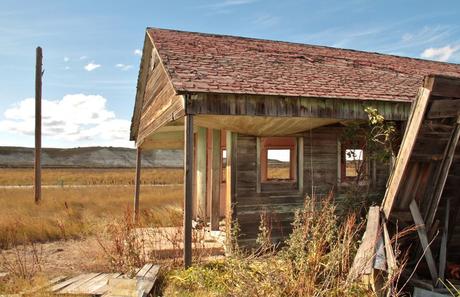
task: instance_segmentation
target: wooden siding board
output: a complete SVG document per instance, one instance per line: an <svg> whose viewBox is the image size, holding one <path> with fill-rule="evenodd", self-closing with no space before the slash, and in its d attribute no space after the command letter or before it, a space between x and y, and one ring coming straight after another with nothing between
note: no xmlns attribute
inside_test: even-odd
<svg viewBox="0 0 460 297"><path fill-rule="evenodd" d="M148 69L149 73L147 79L143 100L142 108L139 120L139 125L137 139L137 143L142 143L145 138L146 138L157 129L165 124L178 118L186 114L184 109L185 103L182 95L177 95L171 83L167 74L161 64L159 62L152 70Z"/></svg>
<svg viewBox="0 0 460 297"><path fill-rule="evenodd" d="M363 110L367 106L375 106L382 114L386 119L399 121L408 119L408 108L402 108L410 105L410 103L393 102L383 101L369 101L329 98L285 97L277 96L257 95L220 94L202 93L194 95L187 109L187 113L195 114L236 115L267 116L284 117L303 117L330 118L360 120L364 120L368 118L367 113Z"/></svg>

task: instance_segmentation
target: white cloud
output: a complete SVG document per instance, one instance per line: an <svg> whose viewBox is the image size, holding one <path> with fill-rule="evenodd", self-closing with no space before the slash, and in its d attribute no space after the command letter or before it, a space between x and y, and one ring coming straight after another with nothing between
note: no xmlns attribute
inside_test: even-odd
<svg viewBox="0 0 460 297"><path fill-rule="evenodd" d="M66 67L63 69L68 70L71 68L69 66L64 66Z"/></svg>
<svg viewBox="0 0 460 297"><path fill-rule="evenodd" d="M66 56L66 57L63 58L64 62L68 62L70 59L70 58Z"/></svg>
<svg viewBox="0 0 460 297"><path fill-rule="evenodd" d="M92 71L102 66L99 64L94 63L94 61L93 61L84 66L84 69L90 72L91 71Z"/></svg>
<svg viewBox="0 0 460 297"><path fill-rule="evenodd" d="M119 63L120 64L116 64L115 67L120 69L124 71L131 69L134 66L130 65Z"/></svg>
<svg viewBox="0 0 460 297"><path fill-rule="evenodd" d="M219 8L225 7L236 6L248 4L258 1L259 0L222 0L224 1L213 3L215 4L209 5L212 7L221 7Z"/></svg>
<svg viewBox="0 0 460 297"><path fill-rule="evenodd" d="M44 136L62 142L68 141L73 142L78 146L82 143L99 144L128 144L130 121L116 118L115 113L107 109L106 104L107 100L103 97L99 95L69 94L58 100L43 100L42 105L42 132ZM25 135L34 135L34 98L27 98L6 110L4 114L4 120L0 121L0 131Z"/></svg>
<svg viewBox="0 0 460 297"><path fill-rule="evenodd" d="M443 47L437 48L428 48L423 51L421 55L422 58L430 59L445 62L449 60L451 56L459 50L460 50L460 45L456 46L452 46L448 45Z"/></svg>
<svg viewBox="0 0 460 297"><path fill-rule="evenodd" d="M279 23L279 17L271 15L272 14L263 13L254 18L253 23L257 25L266 26L268 27L271 26L275 25Z"/></svg>
<svg viewBox="0 0 460 297"><path fill-rule="evenodd" d="M84 56L80 56L80 58L78 59L83 60L87 59L87 56L83 55Z"/></svg>
<svg viewBox="0 0 460 297"><path fill-rule="evenodd" d="M139 49L135 49L133 52L134 55L141 56L142 55L142 51Z"/></svg>

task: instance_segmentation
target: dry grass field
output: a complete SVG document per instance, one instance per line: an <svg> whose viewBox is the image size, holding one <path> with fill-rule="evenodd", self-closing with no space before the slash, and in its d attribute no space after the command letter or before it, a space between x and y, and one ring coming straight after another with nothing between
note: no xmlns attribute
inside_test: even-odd
<svg viewBox="0 0 460 297"><path fill-rule="evenodd" d="M121 217L126 210L132 207L134 191L133 182L133 169L45 169L43 175L43 185L59 185L51 187L44 187L42 194L42 204L38 206L33 203L33 191L31 187L1 187L7 185L28 185L32 183L33 169L0 169L0 202L2 206L0 210L0 248L8 248L27 239L34 242L42 242L63 239L83 237L95 233L109 221ZM178 169L143 169L142 184L149 184L141 188L141 209L143 222L154 222L161 225L175 225L179 223L177 214L181 212L182 185L178 185L182 180L182 170ZM84 185L80 187L75 185Z"/></svg>
<svg viewBox="0 0 460 297"><path fill-rule="evenodd" d="M46 168L42 170L42 181L43 185L126 185L134 183L135 168L105 169L96 168L92 169L74 168L62 168L58 169L52 168ZM183 175L183 170L179 168L142 168L142 184L175 184L182 183ZM0 185L33 185L34 171L30 168L0 168Z"/></svg>

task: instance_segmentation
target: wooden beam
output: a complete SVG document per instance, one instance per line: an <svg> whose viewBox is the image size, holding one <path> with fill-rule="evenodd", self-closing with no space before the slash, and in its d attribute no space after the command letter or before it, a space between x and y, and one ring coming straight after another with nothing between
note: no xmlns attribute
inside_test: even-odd
<svg viewBox="0 0 460 297"><path fill-rule="evenodd" d="M424 252L426 261L429 269L433 284L434 286L437 282L438 273L432 253L431 248L428 241L428 235L427 237L426 227L416 201L413 199L409 206L414 222L417 226L417 231L420 242Z"/></svg>
<svg viewBox="0 0 460 297"><path fill-rule="evenodd" d="M139 217L140 211L140 204L139 200L140 196L140 192L141 172L141 160L142 156L141 152L142 150L139 146L136 151L136 163L135 184L134 205L134 220L136 224L139 223L140 215Z"/></svg>
<svg viewBox="0 0 460 297"><path fill-rule="evenodd" d="M220 188L222 171L221 170L221 131L217 129L212 129L212 139L211 176L211 230L219 230L220 210Z"/></svg>
<svg viewBox="0 0 460 297"><path fill-rule="evenodd" d="M426 220L427 225L427 229L430 230L434 221L435 216L441 199L444 188L448 175L455 153L456 148L460 137L460 116L459 116L452 132L448 143L445 149L443 157L439 169L436 174L434 186L432 194L429 198L430 204L429 211Z"/></svg>
<svg viewBox="0 0 460 297"><path fill-rule="evenodd" d="M391 275L395 272L397 268L397 264L396 259L393 248L391 242L391 238L390 238L385 218L383 218L382 222L385 252L387 261L388 271L390 275Z"/></svg>
<svg viewBox="0 0 460 297"><path fill-rule="evenodd" d="M186 115L184 123L184 140L185 138L184 147L184 220L183 224L184 230L184 249L183 256L185 269L186 268L190 267L192 262L192 216L193 208L192 210L193 196L193 176L194 154L194 146L193 123L193 115Z"/></svg>
<svg viewBox="0 0 460 297"><path fill-rule="evenodd" d="M36 47L36 61L35 84L35 151L34 174L34 199L36 204L39 204L41 201L41 116L42 118L41 111L42 89L42 77L43 73L42 68L42 62L43 56L41 47Z"/></svg>
<svg viewBox="0 0 460 297"><path fill-rule="evenodd" d="M445 118L452 117L456 117L459 115L460 107L460 100L446 99L442 100L439 100L433 101L429 110L427 114L427 118L430 119Z"/></svg>
<svg viewBox="0 0 460 297"><path fill-rule="evenodd" d="M410 158L411 153L415 144L417 135L422 123L430 94L430 90L426 88L422 87L419 91L416 101L405 131L403 139L392 174L390 177L388 186L385 195L382 207L382 210L387 220L388 220L392 207L397 195Z"/></svg>
<svg viewBox="0 0 460 297"><path fill-rule="evenodd" d="M207 129L202 127L198 127L197 131L196 146L196 190L197 208L196 210L197 216L205 222L206 220L206 192L207 188L206 179L206 171L207 167L206 160L207 150L206 146L207 142Z"/></svg>
<svg viewBox="0 0 460 297"><path fill-rule="evenodd" d="M459 77L453 77L436 75L433 84L432 91L433 89L433 95L435 96L448 97L455 97L459 98L460 96L460 82L458 78Z"/></svg>
<svg viewBox="0 0 460 297"><path fill-rule="evenodd" d="M387 120L399 121L407 119L411 104L409 100L402 102L375 100L360 100L333 98L294 97L263 95L234 94L202 93L192 95L192 99L187 106L187 112L193 114L256 116L266 117L305 118L322 118L352 120L368 120L368 114L364 111L364 107L371 106L377 109L384 117Z"/></svg>
<svg viewBox="0 0 460 297"><path fill-rule="evenodd" d="M442 238L440 247L439 262L439 277L440 281L438 284L439 286L444 282L445 278L445 272L447 260L447 243L449 226L450 208L450 199L446 199L446 205L444 219L444 224L442 234Z"/></svg>

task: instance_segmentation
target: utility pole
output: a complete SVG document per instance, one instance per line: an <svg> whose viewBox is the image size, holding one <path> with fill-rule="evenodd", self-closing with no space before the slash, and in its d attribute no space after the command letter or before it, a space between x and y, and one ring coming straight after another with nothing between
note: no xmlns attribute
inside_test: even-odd
<svg viewBox="0 0 460 297"><path fill-rule="evenodd" d="M36 204L40 204L41 200L41 111L42 89L42 77L43 73L42 68L42 62L43 56L41 47L36 47L36 61L35 84L35 152L34 175L34 195Z"/></svg>

